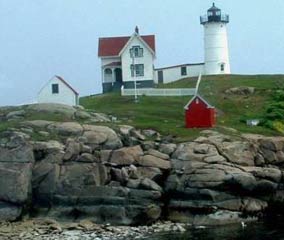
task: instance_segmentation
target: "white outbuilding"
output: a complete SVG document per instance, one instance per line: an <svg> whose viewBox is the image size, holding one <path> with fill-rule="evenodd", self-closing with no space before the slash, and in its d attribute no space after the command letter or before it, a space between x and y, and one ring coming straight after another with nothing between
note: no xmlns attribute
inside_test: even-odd
<svg viewBox="0 0 284 240"><path fill-rule="evenodd" d="M55 76L49 80L38 93L38 103L59 103L74 106L79 104L79 93L66 82L62 77L59 76Z"/></svg>

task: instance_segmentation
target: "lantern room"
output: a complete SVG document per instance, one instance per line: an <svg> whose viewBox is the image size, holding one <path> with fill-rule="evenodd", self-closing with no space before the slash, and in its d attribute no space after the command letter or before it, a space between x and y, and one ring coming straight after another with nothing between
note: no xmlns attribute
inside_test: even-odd
<svg viewBox="0 0 284 240"><path fill-rule="evenodd" d="M200 23L203 24L209 23L212 22L218 22L229 23L229 15L225 14L222 14L221 9L217 8L215 5L215 3L213 3L212 7L208 9L207 14L208 15L201 16L200 19Z"/></svg>

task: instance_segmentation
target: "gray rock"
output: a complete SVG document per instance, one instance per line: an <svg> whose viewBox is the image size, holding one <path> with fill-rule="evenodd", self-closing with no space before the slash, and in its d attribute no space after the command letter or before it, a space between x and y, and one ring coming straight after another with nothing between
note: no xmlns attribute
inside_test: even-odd
<svg viewBox="0 0 284 240"><path fill-rule="evenodd" d="M91 116L92 114L92 119L91 117L90 121L95 123L98 122L111 122L110 118L105 114L101 113L92 113Z"/></svg>
<svg viewBox="0 0 284 240"><path fill-rule="evenodd" d="M176 150L177 146L176 144L170 143L168 144L160 144L159 151L166 154L170 155Z"/></svg>
<svg viewBox="0 0 284 240"><path fill-rule="evenodd" d="M241 87L236 87L228 89L224 92L227 94L242 95L250 95L254 93L255 89L254 87L249 87L243 86Z"/></svg>
<svg viewBox="0 0 284 240"><path fill-rule="evenodd" d="M109 161L112 153L112 150L102 150L100 151L100 155L101 161L102 163L107 162Z"/></svg>
<svg viewBox="0 0 284 240"><path fill-rule="evenodd" d="M125 184L128 180L129 178L127 172L120 170L122 169L112 168L111 171L112 180L115 181L122 183L120 184Z"/></svg>
<svg viewBox="0 0 284 240"><path fill-rule="evenodd" d="M240 174L232 174L231 177L226 180L226 184L232 185L233 186L239 188L244 191L248 191L250 192L254 190L257 184L257 182L255 178L250 174L244 173Z"/></svg>
<svg viewBox="0 0 284 240"><path fill-rule="evenodd" d="M8 113L6 116L7 119L22 117L24 117L26 113L25 110L19 110L17 111L13 111Z"/></svg>
<svg viewBox="0 0 284 240"><path fill-rule="evenodd" d="M145 129L147 130L143 130L142 132L146 137L151 138L152 138L158 135L158 132L152 129Z"/></svg>
<svg viewBox="0 0 284 240"><path fill-rule="evenodd" d="M91 114L87 113L86 111L82 111L80 110L75 112L75 116L77 119L81 119L85 120L91 118Z"/></svg>
<svg viewBox="0 0 284 240"><path fill-rule="evenodd" d="M143 153L143 152L140 146L138 144L137 146L131 147L123 148L113 151L110 162L119 165L130 165L138 161L141 155L142 157Z"/></svg>
<svg viewBox="0 0 284 240"><path fill-rule="evenodd" d="M122 147L122 143L115 131L108 127L102 126L87 125L83 125L84 131L86 131L84 134L86 138L87 136L88 142L96 144L103 144L104 148L107 149L117 149ZM86 132L90 133L86 136Z"/></svg>
<svg viewBox="0 0 284 240"><path fill-rule="evenodd" d="M81 151L81 147L80 143L77 142L71 139L72 140L67 141L67 143L65 153L63 157L64 162L65 161L69 161L74 160L77 158Z"/></svg>
<svg viewBox="0 0 284 240"><path fill-rule="evenodd" d="M141 133L141 131L133 129L131 132L131 135L139 140L143 141L147 138Z"/></svg>
<svg viewBox="0 0 284 240"><path fill-rule="evenodd" d="M255 151L252 146L252 145L246 142L241 142L235 141L237 142L225 142L218 146L219 150L222 154L222 155L226 157L230 162L245 166L254 166L254 161Z"/></svg>
<svg viewBox="0 0 284 240"><path fill-rule="evenodd" d="M150 167L139 167L138 166L137 171L138 176L144 178L142 177L147 178L148 178L155 181L161 179L163 175L162 171L158 168Z"/></svg>
<svg viewBox="0 0 284 240"><path fill-rule="evenodd" d="M83 132L83 128L79 123L73 122L60 122L62 123L57 122L59 123L54 123L50 125L47 127L49 131L51 131L63 136L78 136L82 134Z"/></svg>
<svg viewBox="0 0 284 240"><path fill-rule="evenodd" d="M21 125L30 127L35 128L43 129L47 127L49 125L55 122L51 121L41 120L33 120L31 121L26 121L21 123Z"/></svg>
<svg viewBox="0 0 284 240"><path fill-rule="evenodd" d="M141 179L129 179L126 185L128 188L138 189L140 185Z"/></svg>
<svg viewBox="0 0 284 240"><path fill-rule="evenodd" d="M254 189L254 193L258 195L266 195L266 196L271 194L275 192L278 186L277 184L268 180L262 180L258 181Z"/></svg>
<svg viewBox="0 0 284 240"><path fill-rule="evenodd" d="M129 136L132 130L134 130L134 127L133 126L125 125L119 125L119 130L120 134L127 136Z"/></svg>
<svg viewBox="0 0 284 240"><path fill-rule="evenodd" d="M144 151L149 151L147 150L153 149L157 147L157 143L153 141L143 141L141 144L142 147Z"/></svg>
<svg viewBox="0 0 284 240"><path fill-rule="evenodd" d="M148 154L162 159L167 160L169 159L169 155L164 153L162 153L156 150L152 149L150 149L149 151L148 149Z"/></svg>
<svg viewBox="0 0 284 240"><path fill-rule="evenodd" d="M48 132L44 131L40 131L37 133L44 137L49 137L50 135Z"/></svg>
<svg viewBox="0 0 284 240"><path fill-rule="evenodd" d="M186 143L178 145L178 146L175 152L173 153L172 158L187 161L203 161L204 158L211 156L215 156L219 155L219 154L215 146L207 144L202 144L202 150L200 148L198 154L194 149L196 148L198 151L198 147L199 149L201 144L192 142L193 143ZM206 152L204 152L204 149L206 149Z"/></svg>
<svg viewBox="0 0 284 240"><path fill-rule="evenodd" d="M95 156L89 153L84 153L82 154L78 157L76 161L80 162L89 163L95 162L99 162L99 160L95 158Z"/></svg>
<svg viewBox="0 0 284 240"><path fill-rule="evenodd" d="M28 192L29 192L32 173L32 163L4 162L1 162L0 165L0 200L12 203L21 204L25 203L28 199Z"/></svg>
<svg viewBox="0 0 284 240"><path fill-rule="evenodd" d="M165 160L160 158L155 157L151 155L146 155L139 158L138 163L140 166L149 167L153 167L162 169L167 170L171 168L171 165L170 161Z"/></svg>
<svg viewBox="0 0 284 240"><path fill-rule="evenodd" d="M34 162L34 158L32 146L29 144L24 142L24 144L21 139L20 142L16 142L18 141L14 138L9 142L7 144L8 147L12 147L13 148L0 147L0 162L15 163L32 163Z"/></svg>
<svg viewBox="0 0 284 240"><path fill-rule="evenodd" d="M1 221L14 221L20 217L22 212L22 207L17 206L6 202L1 202L0 200L0 217Z"/></svg>
<svg viewBox="0 0 284 240"><path fill-rule="evenodd" d="M251 173L254 176L258 178L260 178L270 180L274 182L278 183L280 182L282 177L282 173L279 169L275 168L268 168L262 167L264 168L258 167L244 167L241 169L243 169L247 172Z"/></svg>
<svg viewBox="0 0 284 240"><path fill-rule="evenodd" d="M52 114L56 113L60 114L69 118L73 118L76 109L70 106L62 104L52 103L39 103L41 104L36 104L28 105L26 109L32 111L39 112L43 112Z"/></svg>
<svg viewBox="0 0 284 240"><path fill-rule="evenodd" d="M157 191L161 192L163 191L161 187L155 182L148 178L144 178L140 183L140 187L143 189Z"/></svg>

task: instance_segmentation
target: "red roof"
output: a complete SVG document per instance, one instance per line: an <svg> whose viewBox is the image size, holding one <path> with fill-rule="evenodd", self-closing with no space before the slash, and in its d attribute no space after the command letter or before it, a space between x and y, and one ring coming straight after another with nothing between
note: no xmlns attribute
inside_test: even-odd
<svg viewBox="0 0 284 240"><path fill-rule="evenodd" d="M120 52L127 43L131 37L129 36L127 37L115 37L103 38L99 38L98 56L100 57L109 56L118 56ZM155 53L155 35L143 35L145 36L140 36L148 45Z"/></svg>
<svg viewBox="0 0 284 240"><path fill-rule="evenodd" d="M79 93L75 90L61 77L56 75L55 77L65 84L65 85L77 95L79 95Z"/></svg>

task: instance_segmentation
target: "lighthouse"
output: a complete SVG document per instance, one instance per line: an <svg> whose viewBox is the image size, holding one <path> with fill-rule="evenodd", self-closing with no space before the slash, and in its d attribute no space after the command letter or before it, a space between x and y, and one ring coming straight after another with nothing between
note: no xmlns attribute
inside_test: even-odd
<svg viewBox="0 0 284 240"><path fill-rule="evenodd" d="M228 42L227 31L227 27L226 27L229 22L229 15L225 14L222 14L221 9L217 8L213 2L213 6L208 10L206 15L200 17L200 22L204 27L204 41L205 63L205 75L224 74L231 74L230 68L229 55Z"/></svg>

